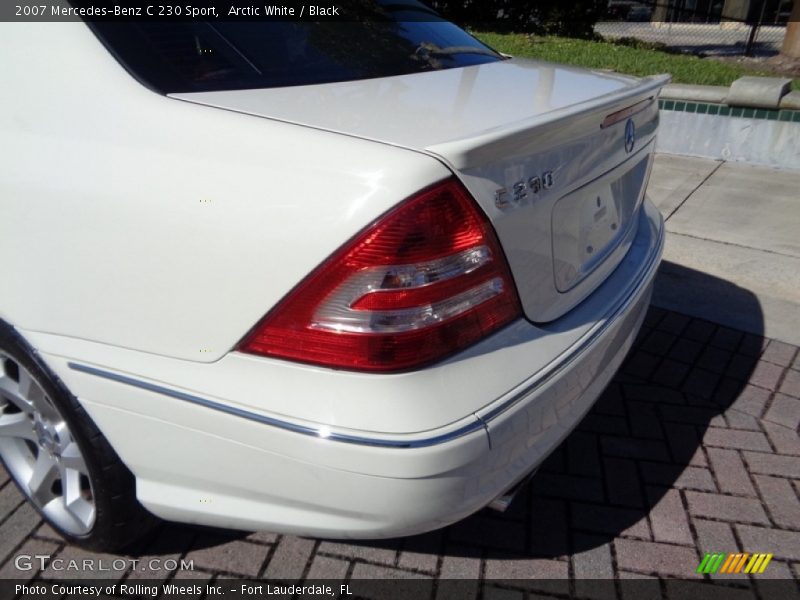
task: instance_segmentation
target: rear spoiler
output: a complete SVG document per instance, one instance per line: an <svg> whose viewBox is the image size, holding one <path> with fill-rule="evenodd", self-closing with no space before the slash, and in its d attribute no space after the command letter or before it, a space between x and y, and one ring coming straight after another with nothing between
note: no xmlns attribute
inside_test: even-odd
<svg viewBox="0 0 800 600"><path fill-rule="evenodd" d="M563 141L564 125L584 131L609 125L608 117L616 117L630 109L629 115L644 109L649 104L648 100L655 101L662 87L671 81L671 75L663 74L644 78L635 86L600 96L586 101L505 125L470 137L445 142L429 146L425 150L458 170L466 170L478 165L485 165L493 156L514 154L522 149L527 152L548 143L550 139Z"/></svg>

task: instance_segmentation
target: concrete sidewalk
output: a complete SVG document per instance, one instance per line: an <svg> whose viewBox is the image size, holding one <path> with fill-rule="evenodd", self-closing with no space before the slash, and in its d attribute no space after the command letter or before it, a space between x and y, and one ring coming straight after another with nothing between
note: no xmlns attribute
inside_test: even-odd
<svg viewBox="0 0 800 600"><path fill-rule="evenodd" d="M656 285L654 304L666 308L795 345L800 345L800 171L785 171L706 159L662 154L656 157L648 193L666 217L668 235L663 264Z"/></svg>

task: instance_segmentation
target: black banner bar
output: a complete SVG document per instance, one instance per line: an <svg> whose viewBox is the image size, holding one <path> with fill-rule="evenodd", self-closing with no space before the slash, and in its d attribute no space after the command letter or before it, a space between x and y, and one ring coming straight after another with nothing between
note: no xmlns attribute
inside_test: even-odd
<svg viewBox="0 0 800 600"><path fill-rule="evenodd" d="M458 580L425 578L388 580L384 579L283 581L279 580L257 581L238 579L195 580L184 579L167 582L152 580L111 581L82 579L26 581L22 580L0 580L0 600L30 600L110 598L124 600L177 600L186 598L232 600L287 600L325 598L340 600L482 600L524 597L520 592L539 598L596 598L628 600L672 599L679 600L772 600L800 600L796 580L745 578L720 581L667 579L575 580L532 579L522 580Z"/></svg>
<svg viewBox="0 0 800 600"><path fill-rule="evenodd" d="M366 0L326 0L296 1L194 0L3 0L0 4L0 22L67 22L81 20L123 22L221 21L357 21L390 18L406 21L432 21L441 20L437 13L423 4L412 0L398 0L394 2Z"/></svg>

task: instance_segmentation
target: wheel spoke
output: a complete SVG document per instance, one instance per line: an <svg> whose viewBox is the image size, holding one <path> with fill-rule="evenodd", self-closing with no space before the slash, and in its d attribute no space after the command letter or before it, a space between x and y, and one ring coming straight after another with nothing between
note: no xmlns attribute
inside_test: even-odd
<svg viewBox="0 0 800 600"><path fill-rule="evenodd" d="M64 504L65 512L75 521L77 521L78 525L77 529L81 529L89 527L93 522L95 509L93 504L85 499L81 497L68 504Z"/></svg>
<svg viewBox="0 0 800 600"><path fill-rule="evenodd" d="M7 375L2 375L0 378L0 396L6 399L20 410L26 413L30 413L33 412L34 408L27 398L21 394L18 383L12 379Z"/></svg>
<svg viewBox="0 0 800 600"><path fill-rule="evenodd" d="M67 504L62 496L52 500L44 510L50 517L58 522L63 527L71 531L85 531L90 528L95 516L95 509L92 503L82 498L77 500L71 504Z"/></svg>
<svg viewBox="0 0 800 600"><path fill-rule="evenodd" d="M81 487L81 476L78 470L65 467L63 460L59 469L61 478L63 497L63 508L70 517L77 521L84 527L91 523L94 513L94 507L92 503L83 497L83 491Z"/></svg>
<svg viewBox="0 0 800 600"><path fill-rule="evenodd" d="M21 413L8 414L0 415L0 437L6 437L27 439L32 441L36 441L36 436L32 428L31 421L26 414Z"/></svg>
<svg viewBox="0 0 800 600"><path fill-rule="evenodd" d="M67 471L75 471L81 474L88 476L88 469L84 459L76 442L72 441L67 446L62 453L60 463L63 469Z"/></svg>
<svg viewBox="0 0 800 600"><path fill-rule="evenodd" d="M26 398L30 398L32 389L36 384L26 369L18 366L18 388L20 396Z"/></svg>
<svg viewBox="0 0 800 600"><path fill-rule="evenodd" d="M60 416L47 397L46 393L26 369L20 367L19 372L19 380L18 387L21 397L25 399L28 404L48 418L54 420L61 420Z"/></svg>
<svg viewBox="0 0 800 600"><path fill-rule="evenodd" d="M44 451L40 450L30 479L28 482L28 486L31 497L42 507L56 495L52 491L53 483L58 475L55 460Z"/></svg>

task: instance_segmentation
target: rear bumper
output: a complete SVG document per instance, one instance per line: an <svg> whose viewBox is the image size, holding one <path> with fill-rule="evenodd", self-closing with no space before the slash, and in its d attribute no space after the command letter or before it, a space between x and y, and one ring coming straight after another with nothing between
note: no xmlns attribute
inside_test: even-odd
<svg viewBox="0 0 800 600"><path fill-rule="evenodd" d="M73 391L136 477L139 500L152 512L166 519L242 529L263 529L334 538L364 538L409 535L450 524L483 507L534 469L580 421L615 373L630 348L646 312L663 245L663 222L657 210L646 201L633 247L612 276L590 298L559 321L542 328L521 320L436 368L400 377L366 376L370 385L384 386L385 393L410 398L407 404L396 403L393 411L371 416L374 427L355 429L344 415L337 415L338 399L359 388L352 375L337 374L342 388L328 390L331 406L324 422L314 422L253 405L242 382L254 368L260 375L263 388L269 389L268 369L284 369L290 381L301 368L283 363L233 355L212 365L191 366L196 379L178 380L190 368L183 362L160 357L148 373L143 359L123 364L123 353L100 353L86 346L31 333L30 337L48 364ZM432 406L453 406L449 394L465 396L477 408L458 418L446 418L441 426L404 433L392 430L390 424L411 419L402 412L417 401ZM299 383L271 405L304 404L304 387ZM478 380L502 384L505 372L519 383L487 397ZM369 412L371 399L359 396L356 400ZM202 386L204 372L215 371L207 386ZM154 374L175 372L175 381ZM464 369L473 375L464 382ZM319 374L309 369L309 380Z"/></svg>

